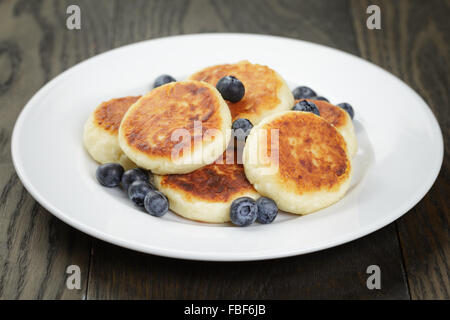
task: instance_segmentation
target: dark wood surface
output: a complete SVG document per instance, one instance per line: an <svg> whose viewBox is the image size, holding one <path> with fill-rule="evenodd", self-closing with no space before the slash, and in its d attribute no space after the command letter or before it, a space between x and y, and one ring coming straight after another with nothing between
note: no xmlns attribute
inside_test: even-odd
<svg viewBox="0 0 450 320"><path fill-rule="evenodd" d="M156 1L94 0L76 1L0 0L0 299L139 299L178 298L206 299L223 298L262 298L311 299L315 298L386 299L450 299L449 266L450 256L449 237L449 143L450 133L449 100L449 73L450 1L442 0L426 1L320 1L270 0L229 1ZM142 254L114 246L92 238L59 221L33 200L20 183L11 163L10 138L14 123L21 109L36 91L49 80L71 66L89 57L122 45L142 40L177 34L225 31L270 34L302 39L330 46L362 57L390 71L416 90L429 104L439 121L445 140L445 157L441 172L434 186L421 202L396 222L366 237L338 247L307 255L259 262L228 263L184 261ZM65 28L66 9L69 4L78 4L82 11L82 31L70 31ZM373 264L379 265L382 271L382 290L368 290L366 286L366 267ZM82 287L79 291L66 289L66 267L73 264L80 266L82 277ZM366 24L368 4L379 4L382 15L382 30L367 30Z"/></svg>

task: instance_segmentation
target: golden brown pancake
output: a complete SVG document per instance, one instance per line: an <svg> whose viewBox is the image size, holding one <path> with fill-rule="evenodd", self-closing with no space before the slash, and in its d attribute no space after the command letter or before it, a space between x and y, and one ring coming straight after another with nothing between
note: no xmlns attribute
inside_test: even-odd
<svg viewBox="0 0 450 320"><path fill-rule="evenodd" d="M262 123L253 129L247 140L244 153L244 166L247 177L260 194L271 197L281 209L292 213L305 214L322 208L340 199L348 188L351 174L351 165L346 144L341 134L327 121L311 113L296 111L288 111L264 119ZM267 163L263 163L258 156L250 156L259 153L258 148L261 144L261 136L256 133L267 132L267 156L271 156L273 152L278 153L278 159L272 159ZM270 131L277 128L279 135L278 142L272 145ZM278 170L264 175L262 170L270 165L278 166Z"/></svg>
<svg viewBox="0 0 450 320"><path fill-rule="evenodd" d="M336 134L336 130L327 123L323 121L317 121L316 117L311 114L300 114L292 113L287 116L276 120L262 127L267 130L274 129L279 129L279 166L281 178L284 183L290 183L296 188L298 193L301 194L321 189L332 190L344 180L348 178L349 172L349 160L346 155L346 145L341 135ZM272 153L270 139L270 135L268 138L268 155Z"/></svg>
<svg viewBox="0 0 450 320"><path fill-rule="evenodd" d="M118 129L124 115L134 102L135 102L141 97L129 96L127 97L112 99L102 103L92 112L85 125L83 138L85 147L91 156L99 163L120 163L127 169L134 167L136 165L125 156L119 145L118 138Z"/></svg>
<svg viewBox="0 0 450 320"><path fill-rule="evenodd" d="M229 221L229 211L232 201L243 196L248 196L255 199L259 196L245 176L243 165L237 163L236 152L230 149L221 156L220 160L187 174L175 175L155 176L155 182L159 190L166 194L169 199L170 206L173 211L187 218L198 221L207 222L224 222Z"/></svg>
<svg viewBox="0 0 450 320"><path fill-rule="evenodd" d="M230 109L233 121L239 118L247 118L254 124L258 123L263 117L276 112L291 109L293 98L291 93L283 79L273 70L266 66L256 64L252 64L247 61L242 61L235 64L225 64L208 67L190 76L190 79L208 82L215 87L220 78L230 75L237 77L244 85L245 89L245 95L241 101L234 103L226 101Z"/></svg>
<svg viewBox="0 0 450 320"><path fill-rule="evenodd" d="M208 163L214 161L224 150L228 142L230 135L229 129L231 125L231 118L227 106L216 89L210 85L203 82L190 80L170 83L155 89L137 101L126 114L121 124L119 132L119 141L120 145L129 158L136 162L140 166L157 174L176 173L187 173L205 165L200 154L200 163L175 164L172 158L173 149L178 146L180 150L177 155L181 158L192 157L197 148L201 144L205 153L208 148L217 148L221 150L211 152L214 156ZM190 135L186 140L179 136L174 139L172 135L177 133L180 128ZM220 136L214 135L214 131L223 134ZM187 148L180 148L180 143ZM193 127L197 122L197 129Z"/></svg>

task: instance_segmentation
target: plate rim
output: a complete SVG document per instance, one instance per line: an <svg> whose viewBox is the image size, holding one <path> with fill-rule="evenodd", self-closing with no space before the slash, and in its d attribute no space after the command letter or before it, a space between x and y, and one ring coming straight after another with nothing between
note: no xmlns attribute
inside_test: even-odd
<svg viewBox="0 0 450 320"><path fill-rule="evenodd" d="M96 238L128 249L140 252L173 258L206 261L252 261L273 259L305 254L322 250L337 246L353 241L378 230L391 223L406 213L419 203L432 187L438 176L442 166L444 155L444 144L442 131L434 113L422 97L400 78L377 65L351 53L320 44L298 39L271 35L244 33L196 33L149 39L129 44L108 50L77 63L56 76L39 89L28 101L20 112L14 125L11 141L11 150L13 166L24 187L36 201L54 216L78 230ZM18 137L27 114L32 107L35 101L48 92L61 80L67 77L79 67L114 51L125 50L129 47L153 41L173 41L177 38L196 37L212 37L248 37L271 38L285 41L300 42L309 45L321 47L356 59L394 78L404 86L417 98L423 102L425 110L429 115L438 136L439 151L436 155L439 164L430 171L428 178L410 199L415 199L407 202L389 215L367 226L358 228L356 232L349 232L323 242L319 245L304 249L288 251L284 250L278 253L259 255L258 253L253 256L247 253L243 256L242 254L213 254L195 251L168 249L141 244L120 239L86 224L81 223L67 215L63 211L55 207L43 197L26 175L20 162Z"/></svg>

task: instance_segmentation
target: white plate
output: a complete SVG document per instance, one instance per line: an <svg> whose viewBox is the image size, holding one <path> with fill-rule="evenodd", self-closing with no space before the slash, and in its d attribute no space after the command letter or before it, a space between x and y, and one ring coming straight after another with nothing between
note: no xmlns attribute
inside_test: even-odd
<svg viewBox="0 0 450 320"><path fill-rule="evenodd" d="M392 222L413 207L427 192L437 177L443 158L443 139L438 123L424 101L412 90L397 78L376 66L354 56L322 46L306 42L270 36L238 34L204 34L164 38L132 44L97 56L75 66L49 82L28 102L16 123L12 140L12 152L15 168L25 187L39 203L61 220L90 235L118 245L143 252L172 257L201 260L255 260L303 254L342 244L370 233ZM355 174L350 190L340 202L316 213L303 217L281 213L272 225L255 224L245 228L234 227L228 224L218 225L195 223L169 213L162 218L152 217L135 208L120 190L102 188L95 180L96 163L88 156L82 145L82 129L87 117L96 105L113 97L146 93L157 75L168 73L180 79L205 66L229 62L236 62L243 59L270 66L279 72L291 86L307 85L334 102L350 102L355 108L355 125L360 149L354 161Z"/></svg>

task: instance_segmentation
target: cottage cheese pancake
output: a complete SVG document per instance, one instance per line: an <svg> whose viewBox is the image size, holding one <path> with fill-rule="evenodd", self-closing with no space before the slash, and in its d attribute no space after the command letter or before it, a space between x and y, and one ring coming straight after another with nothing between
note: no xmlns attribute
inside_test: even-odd
<svg viewBox="0 0 450 320"><path fill-rule="evenodd" d="M176 175L154 176L156 187L168 197L171 210L184 217L189 219L203 222L218 223L226 222L230 220L230 214L229 214L231 203L237 198L245 196L257 199L259 195L248 181L245 175L243 165L236 162L236 154L231 148L220 157L221 161L217 161L188 174Z"/></svg>
<svg viewBox="0 0 450 320"><path fill-rule="evenodd" d="M351 176L351 164L345 140L335 127L322 118L311 113L296 111L287 111L266 118L259 124L253 128L248 137L245 145L243 159L246 176L260 194L273 199L281 210L298 214L307 214L328 206L342 198L349 187ZM270 132L273 128L278 130L279 142L273 141ZM267 150L260 150L262 145L267 146ZM271 157L275 153L279 157Z"/></svg>
<svg viewBox="0 0 450 320"><path fill-rule="evenodd" d="M330 103L325 101L317 100L305 99L314 102L319 110L321 116L330 123L334 125L344 138L347 144L347 146L350 156L352 157L356 154L358 146L353 124L352 120L347 112L341 108ZM296 103L302 99L295 101Z"/></svg>
<svg viewBox="0 0 450 320"><path fill-rule="evenodd" d="M224 152L231 136L231 116L228 108L217 89L207 83L198 81L189 80L178 82L172 82L154 89L140 99L128 110L119 128L119 144L126 155L139 166L158 174L178 174L191 172L214 161Z"/></svg>
<svg viewBox="0 0 450 320"><path fill-rule="evenodd" d="M277 112L291 109L294 99L290 90L285 82L278 73L266 66L256 64L252 64L247 61L242 61L235 64L228 64L212 66L204 69L190 76L190 79L204 81L216 86L217 83L222 77L230 75L237 78L244 84L245 92L243 99L238 102L234 103L226 101L230 109L233 121L238 118L244 118L248 119L255 125L264 117Z"/></svg>
<svg viewBox="0 0 450 320"><path fill-rule="evenodd" d="M84 129L84 134L83 138L85 147L91 156L99 163L121 163L126 169L135 166L122 151L119 145L118 138L118 130L123 117L132 104L138 100L141 96L129 96L127 97L112 99L99 105L91 114L86 123Z"/></svg>

